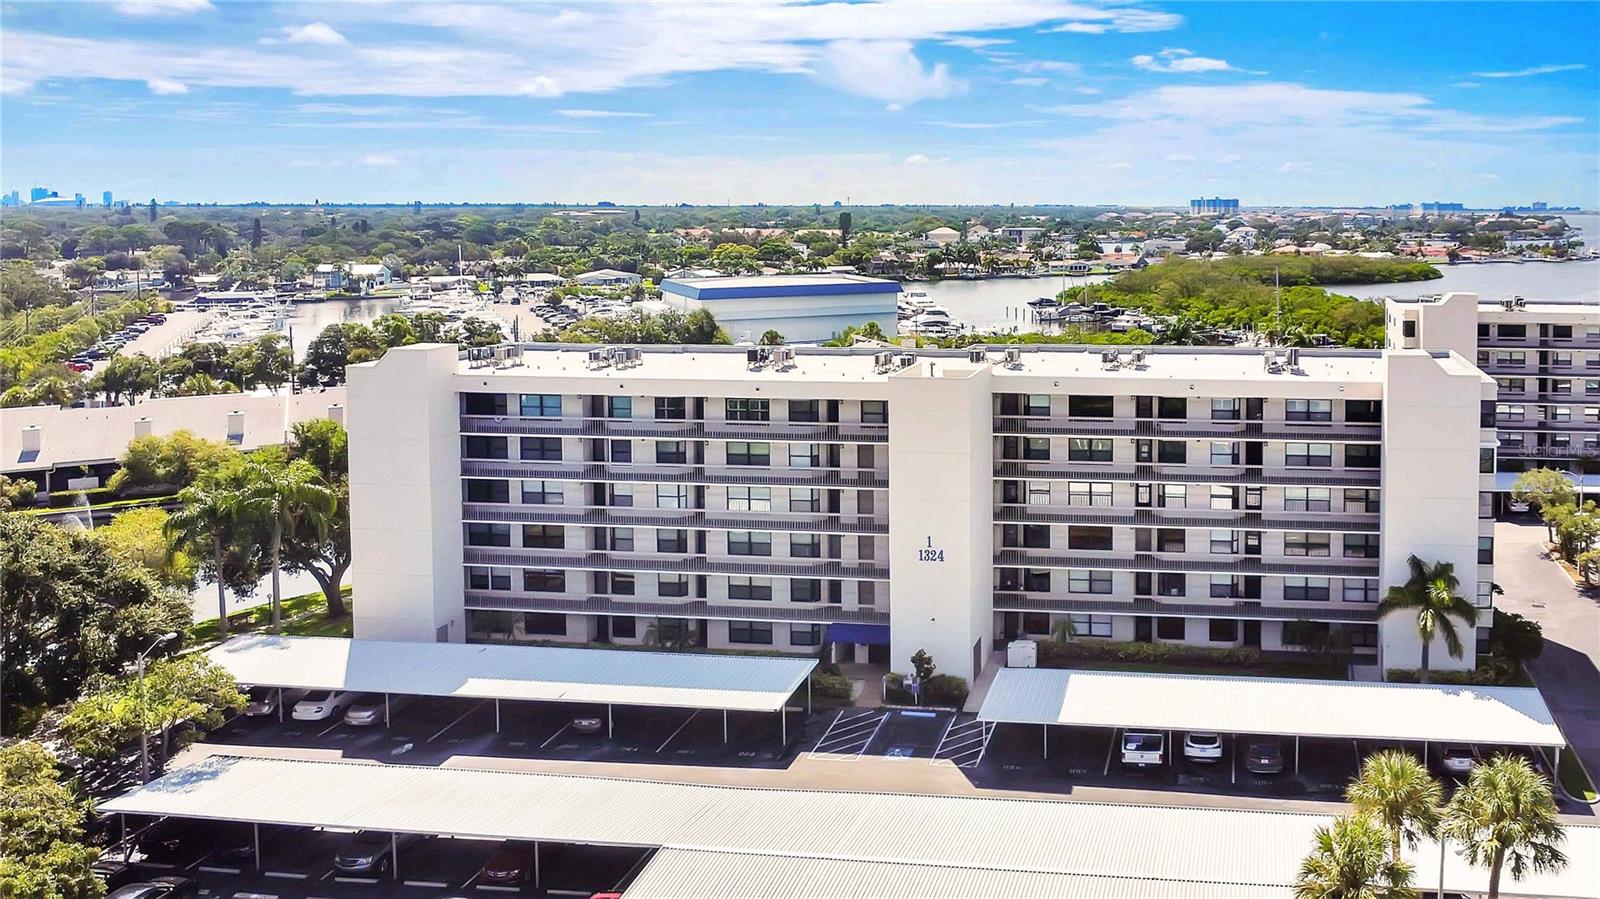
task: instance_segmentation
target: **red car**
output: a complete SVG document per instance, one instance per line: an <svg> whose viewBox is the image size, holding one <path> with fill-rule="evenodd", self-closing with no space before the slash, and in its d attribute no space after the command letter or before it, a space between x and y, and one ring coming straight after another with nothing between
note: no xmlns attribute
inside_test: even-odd
<svg viewBox="0 0 1600 899"><path fill-rule="evenodd" d="M89 371L92 367L89 363L79 362L70 362L64 363L68 369L79 373Z"/></svg>
<svg viewBox="0 0 1600 899"><path fill-rule="evenodd" d="M508 842L503 844L493 852L483 865L479 873L479 880L483 883L497 885L520 886L529 882L532 878L535 861L535 848L530 845Z"/></svg>

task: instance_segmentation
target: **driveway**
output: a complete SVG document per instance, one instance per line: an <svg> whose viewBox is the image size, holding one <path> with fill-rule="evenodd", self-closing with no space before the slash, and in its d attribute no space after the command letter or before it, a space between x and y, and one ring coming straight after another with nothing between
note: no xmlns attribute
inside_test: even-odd
<svg viewBox="0 0 1600 899"><path fill-rule="evenodd" d="M1545 527L1532 518L1514 522L1498 521L1495 530L1495 580L1506 592L1495 601L1500 609L1521 614L1542 624L1546 644L1540 657L1528 666L1562 730L1592 776L1600 778L1600 593L1582 594L1559 566L1544 555Z"/></svg>

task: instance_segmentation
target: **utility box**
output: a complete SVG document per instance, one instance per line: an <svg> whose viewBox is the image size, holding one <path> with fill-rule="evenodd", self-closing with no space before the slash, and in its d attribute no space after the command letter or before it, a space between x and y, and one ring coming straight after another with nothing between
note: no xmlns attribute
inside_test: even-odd
<svg viewBox="0 0 1600 899"><path fill-rule="evenodd" d="M1037 642L1024 639L1010 642L1007 648L1007 667L1014 668L1037 668Z"/></svg>

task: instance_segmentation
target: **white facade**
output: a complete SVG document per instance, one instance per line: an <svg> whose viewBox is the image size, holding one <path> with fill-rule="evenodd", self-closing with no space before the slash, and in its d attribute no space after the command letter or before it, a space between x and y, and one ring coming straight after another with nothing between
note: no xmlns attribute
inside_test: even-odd
<svg viewBox="0 0 1600 899"><path fill-rule="evenodd" d="M669 279L662 282L662 300L675 308L688 312L702 308L710 310L735 342L756 342L768 329L778 331L787 341L807 343L828 340L849 327L860 327L873 320L889 335L895 332L899 286L897 282L849 274L746 277Z"/></svg>
<svg viewBox="0 0 1600 899"><path fill-rule="evenodd" d="M1407 556L1455 563L1464 589L1488 609L1479 464L1479 407L1495 384L1457 354L1410 351L1327 351L1264 359L1258 351L1150 349L1137 359L1076 347L1025 348L1003 356L938 350L876 359L870 351L805 349L774 363L734 347L654 347L627 359L579 346L504 347L498 360L459 361L453 346L411 346L349 371L355 579L364 585L355 635L388 639L691 645L802 653L833 641L837 657L877 660L903 672L916 649L928 650L941 672L971 678L1007 638L1048 634L1294 652L1336 637L1385 667L1416 666L1415 623L1398 614L1380 623L1373 609L1385 590L1405 580ZM1435 648L1434 668L1472 667L1475 640L1459 660Z"/></svg>

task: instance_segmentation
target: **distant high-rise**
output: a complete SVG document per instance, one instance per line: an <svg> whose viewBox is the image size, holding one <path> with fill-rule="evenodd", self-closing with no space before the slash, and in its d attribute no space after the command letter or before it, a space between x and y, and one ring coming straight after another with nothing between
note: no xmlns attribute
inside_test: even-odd
<svg viewBox="0 0 1600 899"><path fill-rule="evenodd" d="M30 203L50 197L52 194L48 188L40 187L33 187L30 191Z"/></svg>
<svg viewBox="0 0 1600 899"><path fill-rule="evenodd" d="M77 207L81 208L86 205L86 197L80 192L74 194L74 200Z"/></svg>
<svg viewBox="0 0 1600 899"><path fill-rule="evenodd" d="M1237 214L1240 208L1240 201L1236 198L1226 198L1215 197L1209 198L1191 199L1190 204L1191 215L1215 215Z"/></svg>
<svg viewBox="0 0 1600 899"><path fill-rule="evenodd" d="M1450 212L1461 212L1466 210L1465 204L1458 202L1448 202L1434 201L1432 202L1425 202L1421 204L1423 214L1436 214Z"/></svg>
<svg viewBox="0 0 1600 899"><path fill-rule="evenodd" d="M103 192L102 198L103 205L108 208L113 206L113 192L108 190Z"/></svg>

